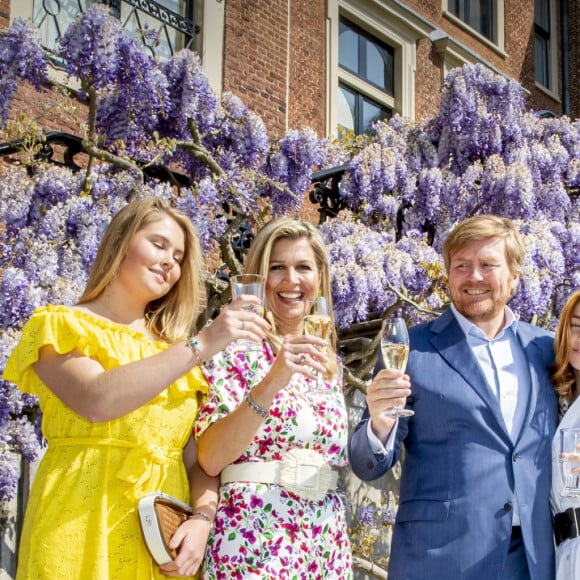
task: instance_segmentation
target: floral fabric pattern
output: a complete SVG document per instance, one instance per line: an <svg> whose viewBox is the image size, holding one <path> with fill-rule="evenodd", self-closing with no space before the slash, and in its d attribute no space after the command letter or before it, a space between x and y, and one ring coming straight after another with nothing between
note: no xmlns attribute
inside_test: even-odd
<svg viewBox="0 0 580 580"><path fill-rule="evenodd" d="M202 579L276 578L281 580L328 579L352 579L352 559L343 500L337 492L329 492L321 502L303 499L274 484L232 482L221 486L216 521L209 539ZM348 433L347 415L342 390L342 374L341 369L336 378L324 382L324 391L315 391L316 383L300 374L294 375L290 384L279 392L257 434L236 463L259 461L282 460L287 452L296 447L317 450L332 467L339 468L347 465L346 449ZM211 424L235 410L242 402L252 387L260 382L270 369L275 357L269 345L264 341L262 352L236 352L234 343L207 363L203 370L210 386L208 397L196 421L195 434L198 438Z"/></svg>

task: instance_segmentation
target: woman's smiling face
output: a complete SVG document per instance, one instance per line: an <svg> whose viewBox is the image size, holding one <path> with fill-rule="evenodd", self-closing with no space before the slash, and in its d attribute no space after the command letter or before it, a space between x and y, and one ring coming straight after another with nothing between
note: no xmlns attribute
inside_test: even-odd
<svg viewBox="0 0 580 580"><path fill-rule="evenodd" d="M321 276L310 241L306 238L294 239L282 239L276 242L272 248L266 284L266 298L267 308L274 316L279 334L302 334L302 321L304 314L304 300L312 300L318 295Z"/></svg>

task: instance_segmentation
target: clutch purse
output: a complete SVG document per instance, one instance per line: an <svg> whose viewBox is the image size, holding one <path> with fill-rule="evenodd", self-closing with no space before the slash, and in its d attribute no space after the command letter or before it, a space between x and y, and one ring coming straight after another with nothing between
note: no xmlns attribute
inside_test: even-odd
<svg viewBox="0 0 580 580"><path fill-rule="evenodd" d="M139 501L138 510L140 524L144 540L148 550L155 562L160 565L173 561L177 554L176 550L170 549L168 543L179 526L191 516L193 511L190 505L184 503L169 495L159 492L154 492L144 497Z"/></svg>

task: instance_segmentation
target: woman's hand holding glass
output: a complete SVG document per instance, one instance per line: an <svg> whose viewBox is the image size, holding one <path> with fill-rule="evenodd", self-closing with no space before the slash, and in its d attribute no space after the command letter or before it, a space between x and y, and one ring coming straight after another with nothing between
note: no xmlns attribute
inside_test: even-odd
<svg viewBox="0 0 580 580"><path fill-rule="evenodd" d="M262 305L262 299L252 295L240 295L222 309L219 315L211 324L207 326L197 335L202 345L204 361L222 350L233 341L244 340L251 341L259 346L261 342L266 336L266 332L270 329L270 325L263 317L256 313Z"/></svg>
<svg viewBox="0 0 580 580"><path fill-rule="evenodd" d="M296 373L300 373L311 379L316 380L317 374L325 371L325 365L328 360L328 358L324 351L327 343L324 339L318 337L306 335L296 336L288 335L285 339L268 374L271 381L275 382L280 389L289 384L292 376Z"/></svg>

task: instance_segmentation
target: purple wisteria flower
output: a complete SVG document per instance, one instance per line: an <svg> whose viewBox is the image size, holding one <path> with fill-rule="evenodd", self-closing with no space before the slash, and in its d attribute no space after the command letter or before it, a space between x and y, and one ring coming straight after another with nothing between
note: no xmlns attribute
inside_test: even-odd
<svg viewBox="0 0 580 580"><path fill-rule="evenodd" d="M18 79L24 79L28 81L38 90L44 85L48 84L47 64L44 59L38 30L30 22L16 17L9 29L0 33L0 127L4 126L9 117L9 108L15 93Z"/></svg>
<svg viewBox="0 0 580 580"><path fill-rule="evenodd" d="M291 196L283 189L266 184L263 194L271 200L273 215L281 215L286 212L291 213L297 212L302 205L305 191L309 188L311 172L318 167L322 158L321 153L320 141L313 130L307 129L303 131L291 130L280 140L270 153L263 172L270 178L285 186L291 192Z"/></svg>

